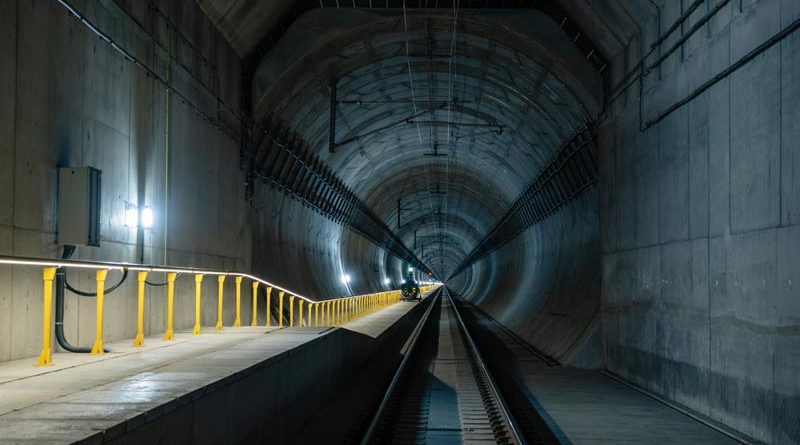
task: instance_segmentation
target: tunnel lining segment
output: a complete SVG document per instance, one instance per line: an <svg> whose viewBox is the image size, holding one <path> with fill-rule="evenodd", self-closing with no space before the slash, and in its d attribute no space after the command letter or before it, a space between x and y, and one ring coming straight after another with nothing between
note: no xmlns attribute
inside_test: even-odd
<svg viewBox="0 0 800 445"><path fill-rule="evenodd" d="M583 129L577 132L567 141L504 215L452 273L450 277L456 276L473 264L511 240L528 228L548 217L596 183L598 175L598 156L596 140L596 131L592 124L587 124Z"/></svg>
<svg viewBox="0 0 800 445"><path fill-rule="evenodd" d="M266 121L262 130L255 161L258 166L254 174L264 181L275 185L282 191L330 219L347 227L399 258L419 269L428 272L429 268L398 238L396 234L361 201L331 170L304 141L301 136L276 120Z"/></svg>

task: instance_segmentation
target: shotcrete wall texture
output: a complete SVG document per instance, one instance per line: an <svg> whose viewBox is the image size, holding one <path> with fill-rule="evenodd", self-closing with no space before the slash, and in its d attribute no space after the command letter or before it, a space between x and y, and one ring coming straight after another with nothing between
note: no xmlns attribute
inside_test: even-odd
<svg viewBox="0 0 800 445"><path fill-rule="evenodd" d="M168 115L165 89L71 17L57 2L0 1L0 253L56 258L56 167L88 164L104 170L101 248L80 248L79 258L137 261L140 234L123 224L125 201L154 207L157 227L144 233L144 262L249 270L310 296L335 296L385 290L384 279L398 280L405 266L356 233L320 215L270 184L255 183L252 202L247 202L237 139L201 118L192 107L236 128L241 91L251 92L255 122L274 116L293 128L348 187L410 247L419 236L418 255L443 276L468 254L568 137L588 120L598 121L601 172L598 185L450 280L453 289L561 363L604 367L638 384L767 443L800 442L799 324L800 179L800 35L795 32L644 132L639 127L800 17L800 2L793 0L731 1L645 79L641 99L637 82L604 110L603 76L553 20L533 10L515 13L464 11L456 33L450 11L432 13L326 9L303 14L258 64L251 89L241 85L241 57L252 53L262 19L292 6L288 0L250 15L239 12L260 7L239 1L228 15L227 2L197 2L74 1L76 7L178 89L193 105L172 97ZM685 11L690 1L633 2L562 0L612 60L610 80L615 83ZM0 361L36 355L41 339L41 270L0 267L0 308ZM134 284L108 297L106 334L110 340L134 336ZM67 334L75 343L88 344L93 337L94 301L67 297ZM383 126L390 129L327 151L330 75L340 79L337 128L340 141ZM163 289L148 289L146 330L153 334L163 328ZM664 42L656 57L722 0L708 0ZM179 285L179 306L191 296L191 279ZM178 311L177 327L193 324L191 311ZM88 273L74 273L70 281L90 289ZM205 325L217 317L214 305L204 304ZM425 111L409 121L418 100L428 99ZM207 303L212 301L215 283L205 280ZM602 337L602 364L591 350ZM436 122L467 122L466 130ZM448 158L429 158L436 148ZM229 297L225 320L233 318Z"/></svg>
<svg viewBox="0 0 800 445"><path fill-rule="evenodd" d="M85 259L139 262L138 230L124 226L125 202L152 207L156 216L154 229L144 232L144 262L214 268L247 269L250 265L251 226L238 160L238 146L176 98L170 99L170 115L166 116L167 98L164 88L87 29L55 1L1 1L0 6L0 204L0 252L13 255L58 258L62 253L56 242L57 220L57 166L94 166L102 171L100 248L80 247L75 258ZM88 1L75 3L85 15L164 78L169 76L177 89L199 103L207 98L200 86L201 80L212 85L207 66L197 62L197 55L143 2L116 3ZM3 266L0 273L0 361L35 356L41 346L42 298L41 269ZM193 2L173 2L175 9L165 12L184 35L196 35L195 50L220 68L221 98L234 105L238 99L236 59L229 60L225 42ZM136 277L106 298L104 330L107 342L135 336L136 323ZM95 300L66 293L65 333L71 343L89 347L94 339ZM164 287L147 287L145 334L164 332ZM186 310L194 284L189 276L178 279L175 328L189 328L194 322L193 310ZM94 290L94 281L89 272L70 272L70 284L85 290ZM216 320L216 307L209 298L202 314L207 325ZM206 279L203 287L208 298L215 294L216 280ZM226 322L233 320L231 298L226 306ZM172 63L161 47L170 47L174 51ZM119 276L112 271L107 279L110 286ZM228 296L233 294L233 280L228 280ZM154 274L149 278L157 283L165 278ZM167 136L169 140L169 164L166 168ZM135 24L134 18L145 26L145 31Z"/></svg>
<svg viewBox="0 0 800 445"><path fill-rule="evenodd" d="M800 443L800 381L797 377L800 366L800 296L797 285L800 275L799 193L800 149L800 34L794 33L646 131L639 132L638 92L634 86L614 107L614 114L602 130L600 204L603 259L602 312L606 367L622 376L763 441L770 443ZM641 112L647 121L800 17L800 3L793 1L731 2L645 81ZM622 71L637 61L654 36L633 40L626 54L619 55L617 68ZM664 29L680 15L680 2L664 2L660 23L652 23L651 29ZM707 12L700 9L686 25Z"/></svg>

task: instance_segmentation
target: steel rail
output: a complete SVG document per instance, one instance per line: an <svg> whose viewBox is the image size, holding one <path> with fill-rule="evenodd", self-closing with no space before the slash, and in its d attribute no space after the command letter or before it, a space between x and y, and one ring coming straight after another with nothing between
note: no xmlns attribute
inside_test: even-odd
<svg viewBox="0 0 800 445"><path fill-rule="evenodd" d="M499 410L507 425L515 443L519 445L527 445L527 442L522 434L518 430L518 424L499 390L496 383L482 357L477 346L473 340L449 292L443 285L443 292L447 297L461 329L463 335L473 354L475 360L479 366L497 403Z"/></svg>
<svg viewBox="0 0 800 445"><path fill-rule="evenodd" d="M406 369L407 364L412 356L422 331L428 322L429 316L438 299L441 298L442 293L445 286L441 286L436 292L438 293L431 299L425 312L404 346L403 358L400 364L397 368L376 412L371 421L369 426L360 443L362 445L368 445L372 442L377 431L384 413L387 409L396 390L398 384Z"/></svg>

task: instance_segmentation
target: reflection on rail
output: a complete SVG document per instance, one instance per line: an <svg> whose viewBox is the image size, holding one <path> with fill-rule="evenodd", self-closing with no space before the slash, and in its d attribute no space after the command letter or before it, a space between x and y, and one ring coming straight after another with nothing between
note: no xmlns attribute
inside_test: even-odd
<svg viewBox="0 0 800 445"><path fill-rule="evenodd" d="M403 357L361 442L362 445L387 443L484 442L527 444L525 438L518 432L516 423L458 312L446 288L442 287L431 299L427 309L403 348Z"/></svg>

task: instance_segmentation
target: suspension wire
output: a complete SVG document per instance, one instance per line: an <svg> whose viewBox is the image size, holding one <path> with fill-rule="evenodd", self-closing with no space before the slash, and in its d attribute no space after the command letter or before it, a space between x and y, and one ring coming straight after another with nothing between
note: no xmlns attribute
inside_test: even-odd
<svg viewBox="0 0 800 445"><path fill-rule="evenodd" d="M458 18L460 10L460 0L457 0L454 5L453 24L448 67L448 75L449 79L448 90L448 108L446 144L448 148L452 148L449 153L453 158L453 164L457 163L456 155L457 151L457 139L451 139L451 135L452 97L454 82L457 76L457 65L454 61L457 56L457 32ZM444 276L448 275L444 269L444 235L447 228L449 209L449 201L450 170L451 166L450 157L445 161L446 167L444 193L444 207L443 224L440 231L441 235L440 246L440 273ZM463 119L464 113L461 113L460 119Z"/></svg>
<svg viewBox="0 0 800 445"><path fill-rule="evenodd" d="M414 84L411 61L409 40L408 35L408 25L406 0L403 0L403 13L404 35L406 58L410 88L412 105L415 116L417 113L417 109ZM428 169L428 163L424 159L423 164L424 174L426 185L428 192L428 204L431 215L433 215L432 197L433 195L430 183L430 175ZM415 122L420 147L424 149L424 145L419 122Z"/></svg>

